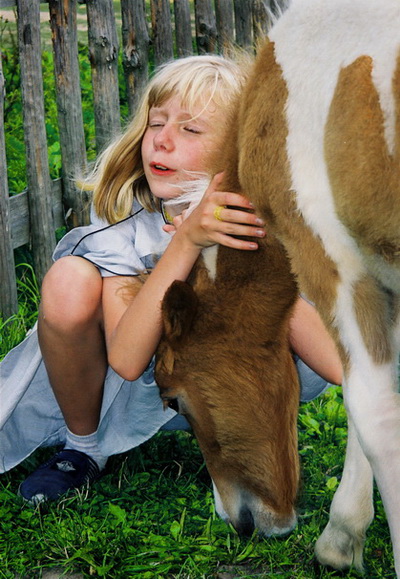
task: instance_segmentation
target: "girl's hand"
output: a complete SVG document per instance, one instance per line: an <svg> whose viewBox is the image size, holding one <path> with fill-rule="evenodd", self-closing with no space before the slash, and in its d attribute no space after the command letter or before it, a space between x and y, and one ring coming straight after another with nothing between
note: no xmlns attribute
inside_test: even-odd
<svg viewBox="0 0 400 579"><path fill-rule="evenodd" d="M221 191L216 190L223 178L223 174L219 173L212 180L197 208L185 219L185 212L173 219L173 225L165 225L164 230L172 234L176 233L182 240L201 248L207 247L218 243L233 248L245 250L254 250L258 248L257 241L238 239L232 236L240 236L254 238L263 238L266 234L264 228L264 223L254 212L254 208L247 198L240 194Z"/></svg>

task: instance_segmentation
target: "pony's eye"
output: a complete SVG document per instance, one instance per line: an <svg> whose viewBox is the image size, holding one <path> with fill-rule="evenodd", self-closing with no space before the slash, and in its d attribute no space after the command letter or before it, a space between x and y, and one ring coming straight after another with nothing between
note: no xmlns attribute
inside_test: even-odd
<svg viewBox="0 0 400 579"><path fill-rule="evenodd" d="M168 407L179 413L179 406L178 399L176 398L172 398L167 401Z"/></svg>

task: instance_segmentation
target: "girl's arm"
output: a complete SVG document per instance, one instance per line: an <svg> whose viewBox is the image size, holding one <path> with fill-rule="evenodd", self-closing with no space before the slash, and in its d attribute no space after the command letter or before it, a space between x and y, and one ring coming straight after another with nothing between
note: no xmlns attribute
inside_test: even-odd
<svg viewBox="0 0 400 579"><path fill-rule="evenodd" d="M294 313L290 322L290 343L293 350L307 365L328 382L332 384L342 384L342 364L333 339L326 329L316 309L310 304L300 297L295 306Z"/></svg>
<svg viewBox="0 0 400 579"><path fill-rule="evenodd" d="M179 225L166 250L145 282L140 288L138 284L135 298L128 298L121 279L114 277L103 279L103 307L109 364L124 378L130 380L137 379L143 372L154 354L160 339L162 330L161 305L165 292L175 280L186 280L194 264L203 248L217 243L243 250L253 250L257 248L257 242L238 239L231 236L262 237L265 233L256 215L240 210L224 209L224 221L217 220L213 213L217 206L233 205L247 209L251 208L249 201L243 196L233 193L214 191L219 179L217 177L211 184L198 207ZM141 282L136 280L135 285Z"/></svg>

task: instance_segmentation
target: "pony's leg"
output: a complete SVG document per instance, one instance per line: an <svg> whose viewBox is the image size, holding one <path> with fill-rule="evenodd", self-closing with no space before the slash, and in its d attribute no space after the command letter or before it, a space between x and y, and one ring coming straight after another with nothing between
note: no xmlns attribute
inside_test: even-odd
<svg viewBox="0 0 400 579"><path fill-rule="evenodd" d="M398 499L398 490L400 486L400 397L398 393L397 360L398 326L391 322L389 316L383 317L380 309L374 311L372 302L363 306L364 321L364 334L368 327L373 328L371 336L362 334L356 317L354 304L348 297L350 292L343 292L341 300L339 291L338 307L336 309L336 319L343 346L348 351L349 359L344 388L344 399L349 421L349 450L345 467L344 480L335 496L331 516L331 523L318 546L318 556L326 545L327 537L330 533L336 546L337 553L328 563L335 566L335 557L340 562L339 554L342 549L343 537L340 521L346 509L349 514L344 516L353 531L352 537L365 533L373 509L365 504L366 483L357 481L357 474L351 473L355 468L363 470L363 478L367 476L369 462L381 495L391 534L397 575L400 578L400 503ZM360 509L364 523L358 529L356 509ZM361 561L354 551L354 565L359 565ZM371 489L371 473L369 473L368 488ZM398 307L390 308L388 312L398 311ZM369 341L368 348L364 341L364 336ZM387 321L379 324L376 322L383 319ZM369 489L367 502L371 500ZM354 487L357 491L355 499Z"/></svg>
<svg viewBox="0 0 400 579"><path fill-rule="evenodd" d="M400 476L400 398L397 392L397 381L394 370L398 365L393 363L370 369L369 377L364 371L362 375L350 377L350 387L347 393L347 410L354 423L361 446L370 463L380 492L389 526L393 548L395 562L396 574L400 578L400 504L399 500Z"/></svg>
<svg viewBox="0 0 400 579"><path fill-rule="evenodd" d="M363 553L366 531L372 521L374 513L373 504L373 480L372 469L361 448L352 422L349 419L348 430L348 437L345 462L341 482L334 496L330 510L330 519L325 529L315 545L315 551L317 558L321 564L333 567L337 569L346 569L353 565L359 570L363 570Z"/></svg>
<svg viewBox="0 0 400 579"><path fill-rule="evenodd" d="M400 486L400 402L396 376L397 364L392 362L378 365L370 357L360 341L354 344L350 356L352 366L346 378L347 385L344 389L344 398L353 438L357 437L360 446L371 467L381 495L391 534L397 576L400 577L400 503L398 499L398 490ZM352 483L345 482L335 502L332 515L350 508L347 521L357 521L350 497L353 493L351 485L358 485L352 476ZM338 562L343 538L339 531L340 525L335 522L333 535L335 539ZM350 458L355 450L355 442L352 440L349 455L350 465L355 461ZM362 453L357 452L357 465L362 464ZM318 556L321 556L321 543L318 548ZM354 526L353 537L359 532ZM372 514L369 508L365 520ZM335 560L327 561L335 567ZM364 457L364 470L368 468ZM358 498L358 506L363 499ZM354 565L359 564L354 557ZM327 543L325 534L323 544Z"/></svg>

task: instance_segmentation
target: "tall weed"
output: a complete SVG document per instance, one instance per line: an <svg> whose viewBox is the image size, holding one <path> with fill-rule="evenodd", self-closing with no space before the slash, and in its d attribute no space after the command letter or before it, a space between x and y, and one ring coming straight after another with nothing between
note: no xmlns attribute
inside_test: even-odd
<svg viewBox="0 0 400 579"><path fill-rule="evenodd" d="M18 298L19 306L16 314L5 320L0 317L0 360L3 359L7 352L23 340L27 333L33 326L37 319L40 296L38 284L32 266L28 263L20 263L17 267L17 274Z"/></svg>

